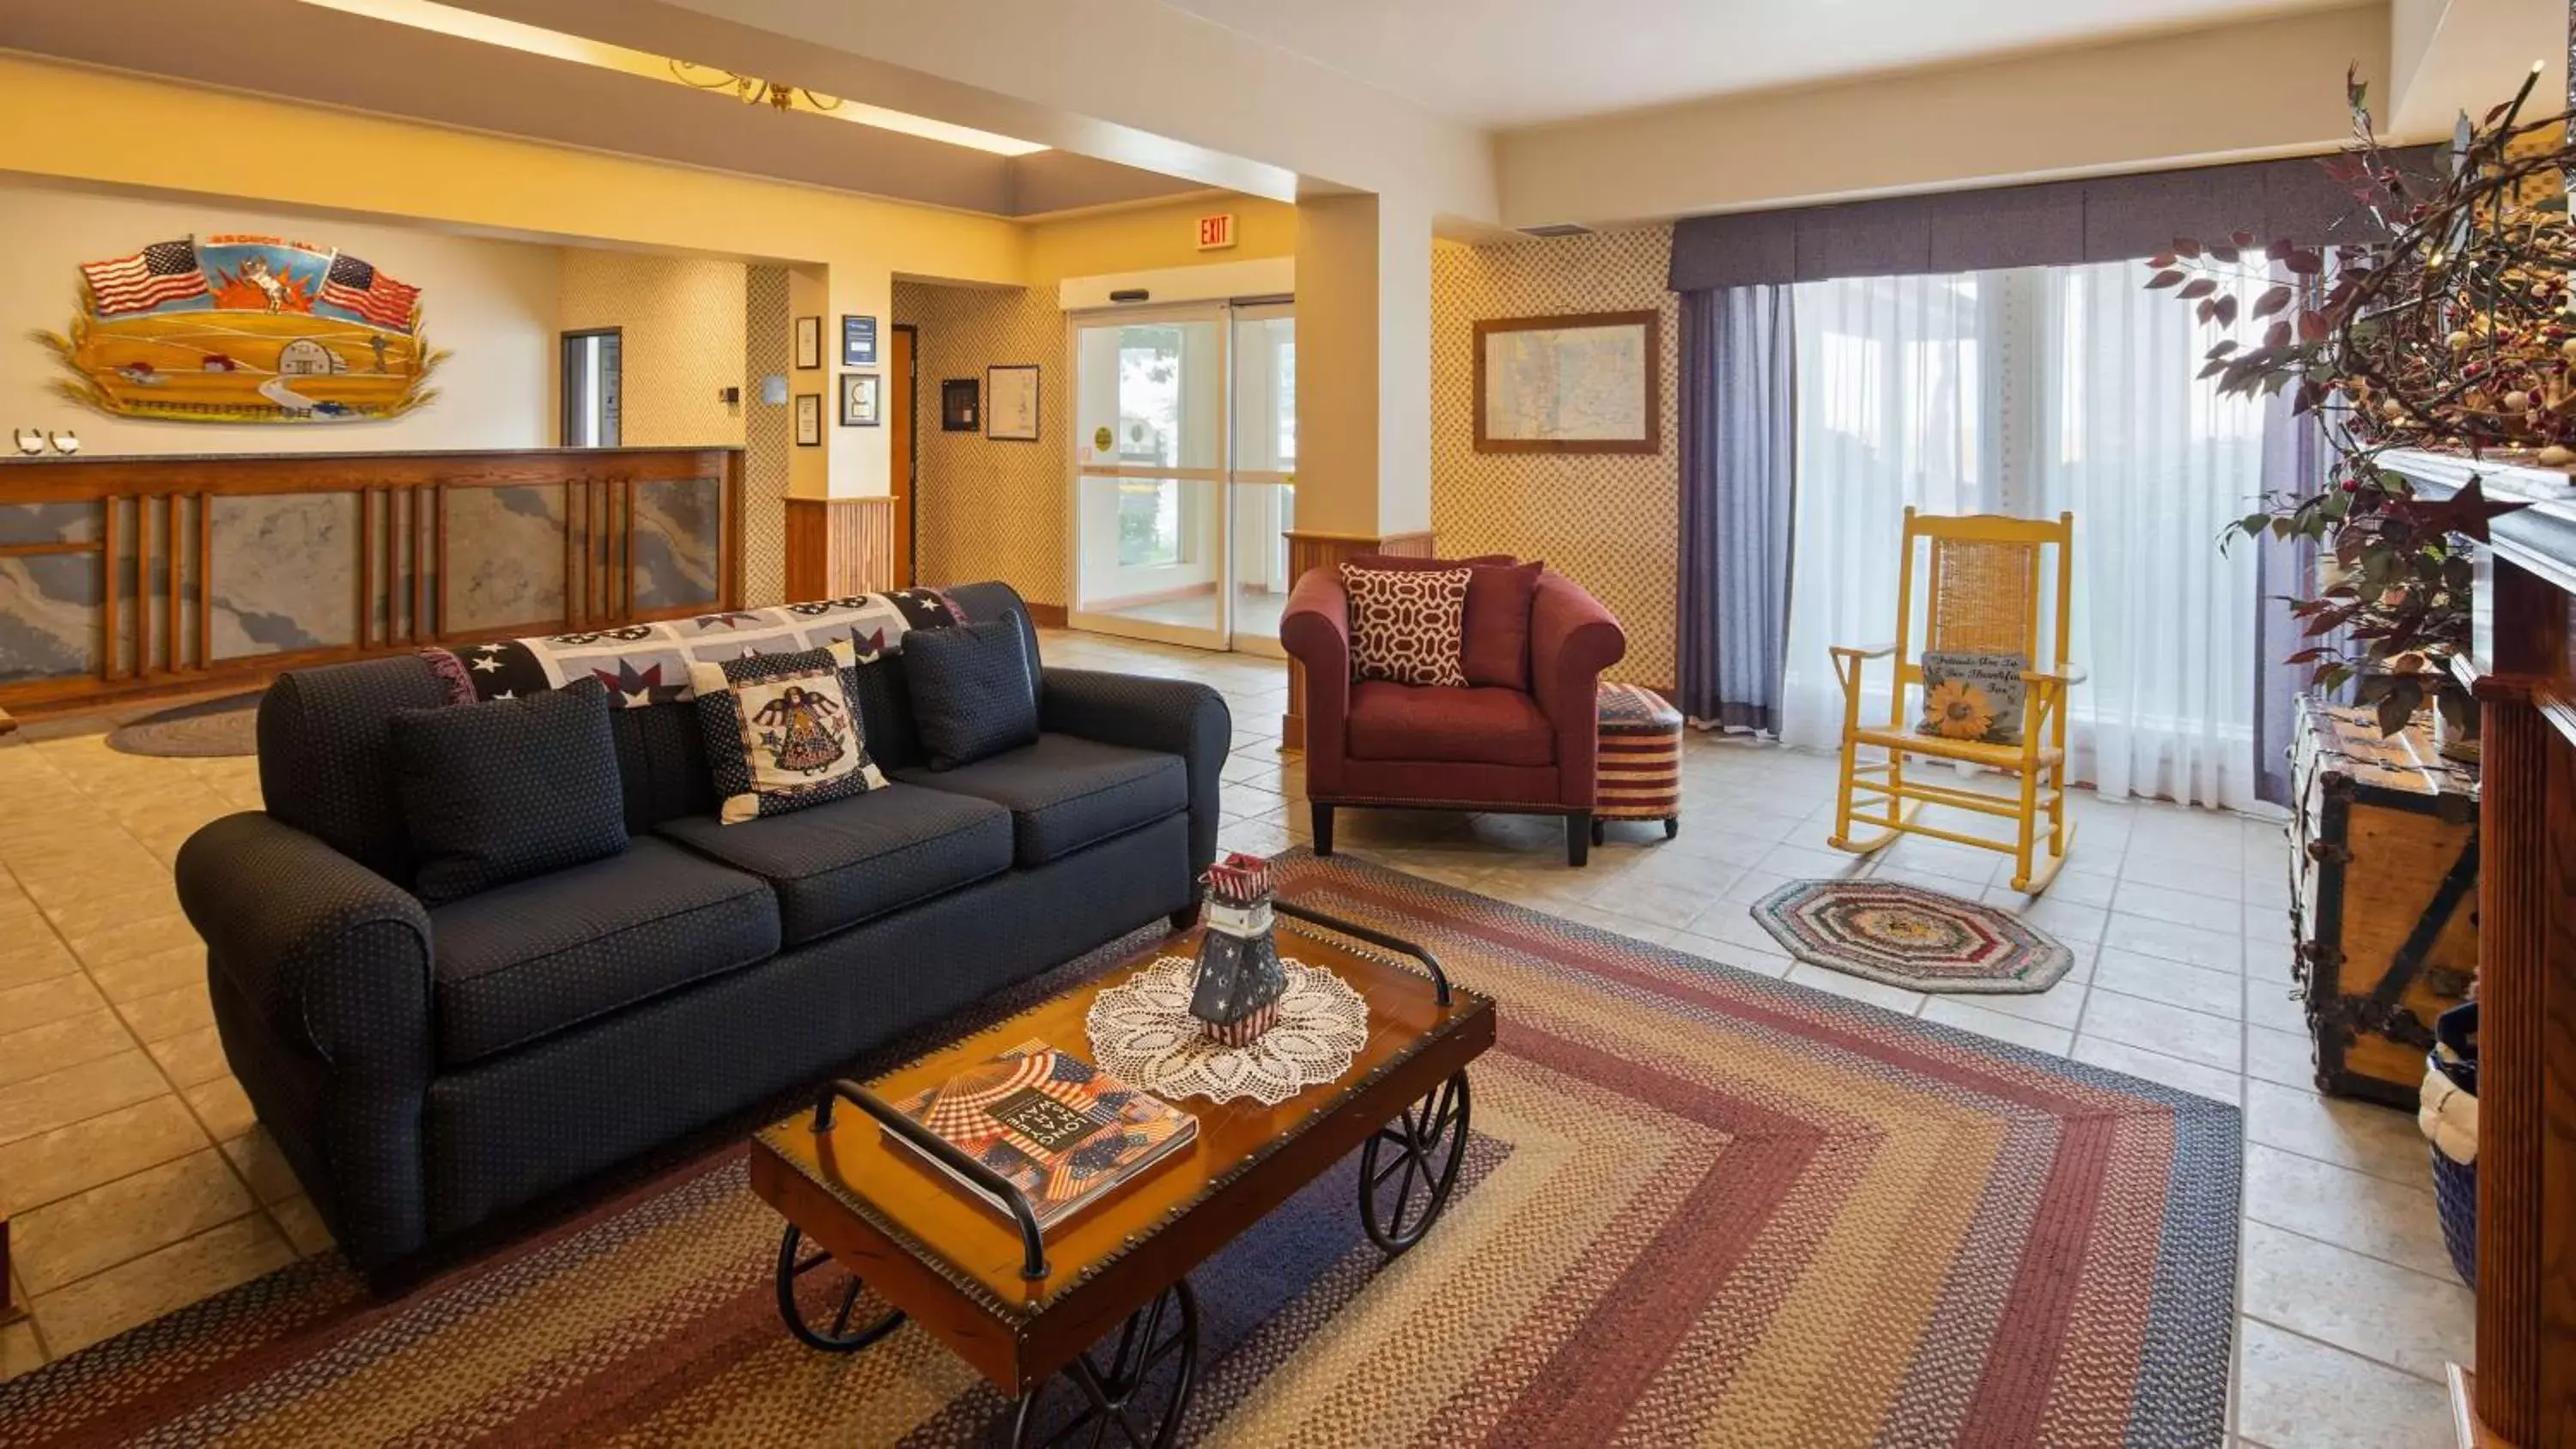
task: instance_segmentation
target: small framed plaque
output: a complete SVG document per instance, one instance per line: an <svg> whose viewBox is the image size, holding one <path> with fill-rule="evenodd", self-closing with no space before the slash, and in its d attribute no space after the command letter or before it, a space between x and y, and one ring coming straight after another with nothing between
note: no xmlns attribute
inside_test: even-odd
<svg viewBox="0 0 2576 1449"><path fill-rule="evenodd" d="M794 400L794 440L797 447L819 447L822 443L822 395L818 392L796 394Z"/></svg>
<svg viewBox="0 0 2576 1449"><path fill-rule="evenodd" d="M794 319L793 364L797 370L813 370L821 367L821 316L799 316Z"/></svg>
<svg viewBox="0 0 2576 1449"><path fill-rule="evenodd" d="M853 372L840 375L840 425L847 427L874 427L880 425L880 375L872 372L860 373Z"/></svg>

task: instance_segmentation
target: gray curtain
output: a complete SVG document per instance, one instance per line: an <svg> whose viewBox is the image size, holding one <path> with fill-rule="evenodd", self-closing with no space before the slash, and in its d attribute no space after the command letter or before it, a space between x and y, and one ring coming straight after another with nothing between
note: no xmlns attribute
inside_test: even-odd
<svg viewBox="0 0 2576 1449"><path fill-rule="evenodd" d="M1681 398L1680 707L1694 723L1774 734L1778 731L1787 635L1795 480L1795 365L1791 286L1762 284L1682 293Z"/></svg>
<svg viewBox="0 0 2576 1449"><path fill-rule="evenodd" d="M2292 805L2289 757L2297 698L2307 690L2308 668L2281 662L2308 644L2288 609L2287 596L2312 592L2317 568L2317 547L2304 540L2278 540L2266 534L2257 545L2257 586L2252 737L2257 799L2276 805ZM2319 416L2293 414L2289 388L2267 400L2262 433L2261 490L2267 499L2311 497L2325 487L2331 456ZM2313 304L2318 288L2303 283L2304 303ZM2276 265L2273 280L2299 282Z"/></svg>

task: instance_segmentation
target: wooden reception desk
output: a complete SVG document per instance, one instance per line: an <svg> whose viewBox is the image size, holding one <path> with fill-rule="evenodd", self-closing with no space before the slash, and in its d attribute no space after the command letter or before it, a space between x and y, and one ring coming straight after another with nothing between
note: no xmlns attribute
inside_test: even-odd
<svg viewBox="0 0 2576 1449"><path fill-rule="evenodd" d="M742 588L741 449L693 448L0 459L0 708L21 717L262 682L280 669L451 642L608 627L738 606Z"/></svg>

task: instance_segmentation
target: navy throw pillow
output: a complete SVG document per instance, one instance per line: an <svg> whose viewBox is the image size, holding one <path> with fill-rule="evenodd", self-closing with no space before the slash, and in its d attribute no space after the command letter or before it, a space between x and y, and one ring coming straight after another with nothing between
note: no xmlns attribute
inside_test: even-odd
<svg viewBox="0 0 2576 1449"><path fill-rule="evenodd" d="M413 893L434 906L507 883L621 854L627 847L621 784L606 689L587 677L561 689L519 698L396 713L389 721L405 824L419 862Z"/></svg>
<svg viewBox="0 0 2576 1449"><path fill-rule="evenodd" d="M917 732L932 771L946 771L1037 741L1036 683L1017 621L1008 617L966 625L908 632L904 640L904 672Z"/></svg>

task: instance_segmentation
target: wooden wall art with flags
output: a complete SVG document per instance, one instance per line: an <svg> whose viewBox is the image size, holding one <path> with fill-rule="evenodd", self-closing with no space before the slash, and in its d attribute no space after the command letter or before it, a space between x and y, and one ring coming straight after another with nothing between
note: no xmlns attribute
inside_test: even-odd
<svg viewBox="0 0 2576 1449"><path fill-rule="evenodd" d="M66 334L38 333L72 375L55 382L62 397L114 416L187 422L244 423L342 423L397 417L435 399L427 380L449 354L429 348L421 333L420 288L399 281L364 259L324 246L267 236L218 235L151 242L131 254L80 266L79 310Z"/></svg>

